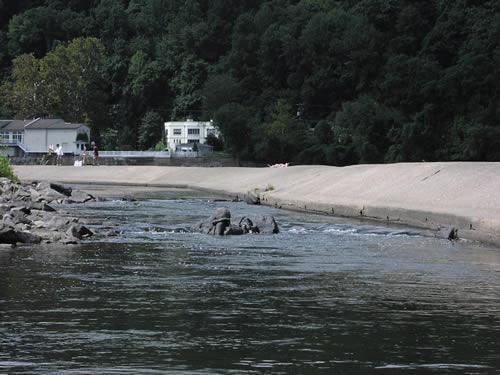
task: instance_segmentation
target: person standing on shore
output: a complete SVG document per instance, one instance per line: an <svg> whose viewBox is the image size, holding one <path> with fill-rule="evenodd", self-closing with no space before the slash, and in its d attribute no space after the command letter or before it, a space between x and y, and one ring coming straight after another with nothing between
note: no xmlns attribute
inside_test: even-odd
<svg viewBox="0 0 500 375"><path fill-rule="evenodd" d="M56 147L55 154L56 152L56 164L58 165L62 165L62 160L64 153L63 155L62 145L57 144Z"/></svg>
<svg viewBox="0 0 500 375"><path fill-rule="evenodd" d="M97 146L94 141L93 143L92 141L91 145L93 153L93 164L95 165L99 165L99 151Z"/></svg>
<svg viewBox="0 0 500 375"><path fill-rule="evenodd" d="M82 165L85 166L87 162L87 149L85 145L82 151L81 156Z"/></svg>
<svg viewBox="0 0 500 375"><path fill-rule="evenodd" d="M47 153L42 159L42 164L45 165L52 165L54 164L53 159L55 154L54 153L54 147L51 143L48 147L48 149Z"/></svg>

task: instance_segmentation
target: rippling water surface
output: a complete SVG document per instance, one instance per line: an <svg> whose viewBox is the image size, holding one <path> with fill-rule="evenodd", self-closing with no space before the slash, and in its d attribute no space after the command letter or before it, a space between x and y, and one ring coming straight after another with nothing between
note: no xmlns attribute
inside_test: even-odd
<svg viewBox="0 0 500 375"><path fill-rule="evenodd" d="M112 201L65 207L71 212L104 222L104 227L119 227L119 237L99 238L79 246L49 246L0 250L0 373L128 373L132 374L181 373L190 374L249 373L302 374L325 373L354 374L495 374L500 372L500 249L466 242L457 244L421 235L413 229L382 226L232 203L212 202L175 192L134 202ZM197 234L184 233L184 229L209 216L213 209L222 205L229 207L234 215L271 213L275 216L283 231L279 235L218 238Z"/></svg>

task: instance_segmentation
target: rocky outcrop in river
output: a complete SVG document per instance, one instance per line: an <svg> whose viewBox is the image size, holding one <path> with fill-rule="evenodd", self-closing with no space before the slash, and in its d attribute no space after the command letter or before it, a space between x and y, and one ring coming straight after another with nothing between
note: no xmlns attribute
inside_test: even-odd
<svg viewBox="0 0 500 375"><path fill-rule="evenodd" d="M254 234L270 234L279 233L279 228L273 216L267 215L253 217L242 217L235 220L233 224L231 221L231 214L228 208L217 208L209 219L198 224L194 229L199 232L214 235L240 235L253 233Z"/></svg>
<svg viewBox="0 0 500 375"><path fill-rule="evenodd" d="M0 244L15 244L22 243L27 244L50 243L57 242L67 244L77 243L82 239L92 236L93 232L80 222L78 218L68 216L52 207L50 203L82 203L95 200L93 196L82 191L73 189L59 184L42 182L29 184L14 183L7 179L0 177Z"/></svg>

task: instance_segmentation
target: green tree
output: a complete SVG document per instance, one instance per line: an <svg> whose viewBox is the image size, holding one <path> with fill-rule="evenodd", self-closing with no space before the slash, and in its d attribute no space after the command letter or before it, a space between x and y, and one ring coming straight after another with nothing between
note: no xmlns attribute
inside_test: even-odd
<svg viewBox="0 0 500 375"><path fill-rule="evenodd" d="M367 96L362 96L357 100L352 102L344 103L343 110L338 113L335 118L335 129L344 129L344 136L352 137L353 143L360 162L363 163L381 163L385 161L386 154L391 144L391 140L389 137L394 128L400 128L402 124L402 118L398 113L378 103L373 97Z"/></svg>
<svg viewBox="0 0 500 375"><path fill-rule="evenodd" d="M6 93L5 97L6 105L21 118L33 118L49 114L47 98L45 90L45 81L41 69L41 62L35 58L31 53L19 56L13 60L13 66L10 79L3 86L2 91Z"/></svg>
<svg viewBox="0 0 500 375"><path fill-rule="evenodd" d="M62 37L62 33L59 27L59 23L57 19L57 11L48 7L36 7L28 10L21 14L13 16L9 23L8 30L8 45L10 55L15 56L25 53L34 53L37 57L41 57L53 47L56 41Z"/></svg>
<svg viewBox="0 0 500 375"><path fill-rule="evenodd" d="M138 139L138 144L141 149L145 150L150 148L156 144L162 139L163 129L163 123L161 118L159 114L155 112L150 111L146 113L141 122L141 124L138 130L139 134Z"/></svg>
<svg viewBox="0 0 500 375"><path fill-rule="evenodd" d="M105 50L101 43L96 38L79 38L72 41L66 46L59 46L41 60L43 76L47 83L45 88L51 108L51 114L61 116L70 121L81 121L92 122L99 114L95 113L96 107L95 97L102 99L101 92L104 73L103 69L105 56Z"/></svg>
<svg viewBox="0 0 500 375"><path fill-rule="evenodd" d="M68 121L77 122L85 122L95 128L106 118L106 97L103 86L104 74L103 70L105 55L104 48L96 38L80 38L74 40L67 45L60 45L42 59L37 59L32 55L22 55L14 60L10 83L7 84L8 102L17 115L25 118L45 116L61 117Z"/></svg>
<svg viewBox="0 0 500 375"><path fill-rule="evenodd" d="M233 102L237 103L241 101L242 97L242 91L238 82L228 74L213 74L206 81L202 91L203 101L203 108L208 117L211 117L216 110L226 104Z"/></svg>
<svg viewBox="0 0 500 375"><path fill-rule="evenodd" d="M228 145L227 150L238 158L248 155L251 151L251 138L250 140L251 131L254 119L252 117L250 110L237 103L230 103L219 108L215 114L215 123L220 130L225 144Z"/></svg>
<svg viewBox="0 0 500 375"><path fill-rule="evenodd" d="M149 90L151 90L158 81L160 76L160 67L156 61L150 61L146 54L141 51L137 51L132 57L128 68L129 87L132 95L139 98L148 98Z"/></svg>

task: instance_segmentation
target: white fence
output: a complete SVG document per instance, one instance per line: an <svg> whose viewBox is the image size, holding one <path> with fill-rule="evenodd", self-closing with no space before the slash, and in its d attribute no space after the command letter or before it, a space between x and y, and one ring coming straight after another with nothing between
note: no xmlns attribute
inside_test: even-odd
<svg viewBox="0 0 500 375"><path fill-rule="evenodd" d="M198 157L199 155L199 153L195 151L177 151L172 154L173 159L174 158L191 158Z"/></svg>
<svg viewBox="0 0 500 375"><path fill-rule="evenodd" d="M171 158L171 153L167 151L99 151L99 157L104 158Z"/></svg>

